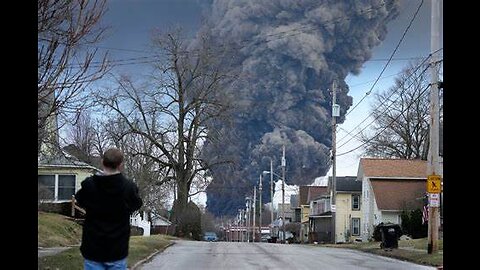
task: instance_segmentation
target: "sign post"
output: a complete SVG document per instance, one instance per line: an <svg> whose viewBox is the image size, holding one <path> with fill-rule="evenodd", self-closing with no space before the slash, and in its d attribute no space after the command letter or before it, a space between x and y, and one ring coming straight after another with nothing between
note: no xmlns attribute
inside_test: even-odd
<svg viewBox="0 0 480 270"><path fill-rule="evenodd" d="M432 174L427 176L427 182L428 203L429 211L429 244L427 250L428 254L438 251L438 246L436 240L438 237L438 229L437 225L438 213L438 209L440 205L440 194L442 190L441 181L441 175Z"/></svg>

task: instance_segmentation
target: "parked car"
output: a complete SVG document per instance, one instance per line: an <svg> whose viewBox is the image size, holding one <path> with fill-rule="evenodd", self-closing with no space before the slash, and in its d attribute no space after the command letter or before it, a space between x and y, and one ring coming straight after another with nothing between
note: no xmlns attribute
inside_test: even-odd
<svg viewBox="0 0 480 270"><path fill-rule="evenodd" d="M269 239L270 241L271 237L269 233L263 234L262 232L261 238L261 242L270 242Z"/></svg>
<svg viewBox="0 0 480 270"><path fill-rule="evenodd" d="M203 237L204 241L214 242L218 240L218 238L215 232L205 232Z"/></svg>

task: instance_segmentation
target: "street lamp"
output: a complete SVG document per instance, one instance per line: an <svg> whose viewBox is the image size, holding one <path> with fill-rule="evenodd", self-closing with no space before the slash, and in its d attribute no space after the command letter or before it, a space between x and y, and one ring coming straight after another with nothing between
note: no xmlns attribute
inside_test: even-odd
<svg viewBox="0 0 480 270"><path fill-rule="evenodd" d="M273 194L274 192L273 181L274 183L273 178L274 175L280 178L281 178L281 176L273 172L273 165L271 160L270 165L270 171L263 171L262 173L263 175L270 174L270 184L271 202L272 207L271 212L271 223L273 227Z"/></svg>
<svg viewBox="0 0 480 270"><path fill-rule="evenodd" d="M259 218L260 236L260 240L261 242L262 232L262 178L263 174L264 173L260 174L260 177L259 182L260 180L259 187Z"/></svg>
<svg viewBox="0 0 480 270"><path fill-rule="evenodd" d="M239 215L237 231L237 241L239 242L243 242L243 232L241 236L240 231L243 226L243 209L238 209L239 211Z"/></svg>
<svg viewBox="0 0 480 270"><path fill-rule="evenodd" d="M251 198L247 196L246 199L246 215L247 213L246 219L247 223L246 230L246 234L247 242L249 242L249 237L250 221L250 202Z"/></svg>
<svg viewBox="0 0 480 270"><path fill-rule="evenodd" d="M282 172L282 176L276 175L273 171L272 159L270 164L271 165L270 172L266 171L263 171L264 174L269 173L271 174L271 189L272 207L272 211L273 209L273 174L274 174L278 177L281 177L282 181L282 231L283 235L282 236L282 240L285 240L285 208L284 210L285 204L285 171L286 167L285 150L285 145L283 145L282 148L282 156L281 160ZM272 221L272 226L273 224L273 212L271 217Z"/></svg>

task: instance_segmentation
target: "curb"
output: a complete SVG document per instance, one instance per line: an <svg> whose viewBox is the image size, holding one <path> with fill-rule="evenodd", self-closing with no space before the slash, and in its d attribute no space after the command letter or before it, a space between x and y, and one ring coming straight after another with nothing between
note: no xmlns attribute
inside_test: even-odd
<svg viewBox="0 0 480 270"><path fill-rule="evenodd" d="M159 253L162 252L166 249L176 243L172 242L170 243L162 249L160 250L158 250L149 255L148 257L139 261L132 266L129 270L134 270L138 267L146 262Z"/></svg>

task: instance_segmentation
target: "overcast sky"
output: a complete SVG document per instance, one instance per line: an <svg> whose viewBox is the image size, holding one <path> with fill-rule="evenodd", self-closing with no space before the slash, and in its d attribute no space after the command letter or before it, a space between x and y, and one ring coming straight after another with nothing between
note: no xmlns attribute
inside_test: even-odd
<svg viewBox="0 0 480 270"><path fill-rule="evenodd" d="M100 45L104 49L109 49L109 54L113 60L121 60L122 65L117 67L116 71L128 73L135 76L145 73L148 69L148 64L140 63L149 55L146 51L149 47L153 29L161 30L172 26L181 25L190 33L194 33L199 27L202 15L202 5L209 0L110 0L103 24L110 27L108 35ZM393 85L394 76L389 76L397 73L409 62L401 59L416 57L426 57L430 51L430 0L425 0L417 17L405 37L394 57L395 61L392 61L382 75L386 79L381 79L373 89L372 93L347 117L345 122L339 126L337 137L337 146L351 138L347 137L338 143L345 135L345 130L350 131L369 114L373 95L380 89L385 89ZM386 62L396 47L421 0L402 0L400 16L388 25L388 33L383 43L374 49L372 59L364 64L362 71L357 75L349 75L346 81L351 89L349 93L353 98L353 108L372 86L373 82L379 75ZM337 175L357 175L359 156L363 153L359 150L337 158ZM354 139L336 150L338 154L352 149L359 145L358 141ZM366 120L364 125L371 121Z"/></svg>

